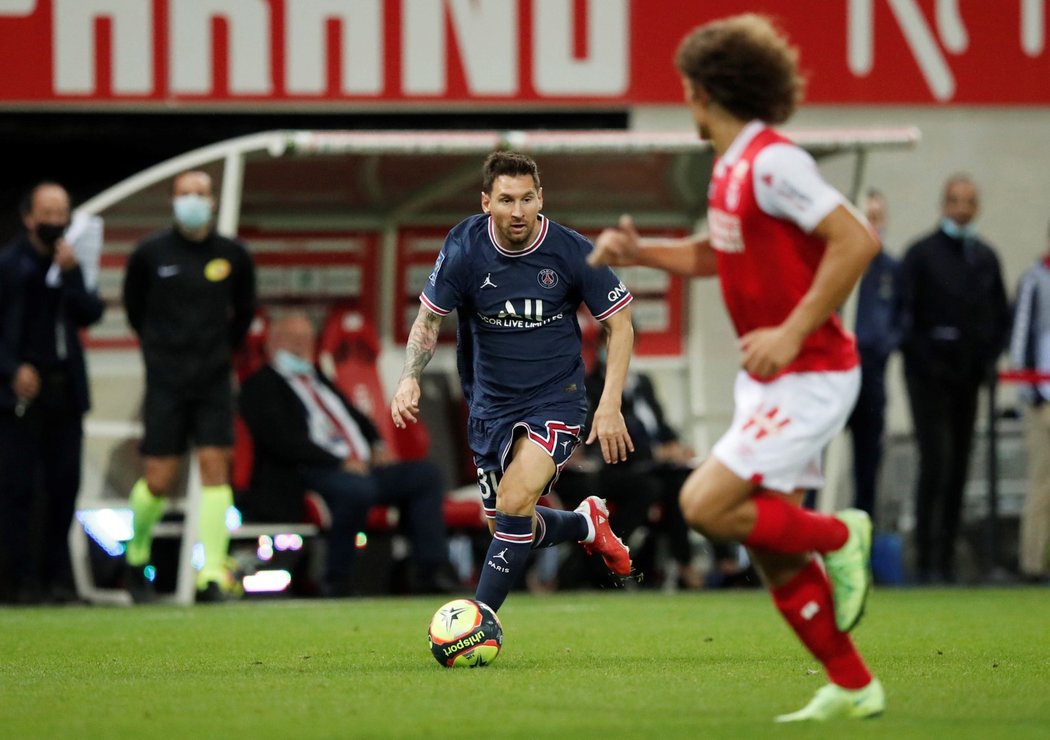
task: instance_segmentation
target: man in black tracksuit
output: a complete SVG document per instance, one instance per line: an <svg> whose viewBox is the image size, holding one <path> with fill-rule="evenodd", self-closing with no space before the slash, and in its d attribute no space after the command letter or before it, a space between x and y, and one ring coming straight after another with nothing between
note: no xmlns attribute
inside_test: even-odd
<svg viewBox="0 0 1050 740"><path fill-rule="evenodd" d="M232 351L244 339L255 312L255 282L253 262L243 244L217 234L211 226L214 207L211 179L204 171L180 173L173 182L174 227L145 238L131 255L126 270L123 298L128 320L140 338L146 373L144 416L145 433L141 447L146 471L130 493L134 518L134 537L127 545L128 587L136 601L149 601L153 594L143 570L149 562L153 527L163 513L165 497L171 496L179 461L192 438L199 458L202 486L199 530L205 561L197 582L199 597L211 601L222 597L227 576L225 566L228 544L225 514L233 499L228 480L229 453L233 443Z"/></svg>
<svg viewBox="0 0 1050 740"><path fill-rule="evenodd" d="M902 347L907 388L920 457L915 503L916 579L921 582L955 582L955 547L969 465L980 386L996 382L995 366L1009 330L1010 314L996 251L977 236L971 224L978 212L978 191L971 177L957 174L946 182L942 205L942 219L939 228L913 244L906 252L901 267L903 309L905 328Z"/></svg>

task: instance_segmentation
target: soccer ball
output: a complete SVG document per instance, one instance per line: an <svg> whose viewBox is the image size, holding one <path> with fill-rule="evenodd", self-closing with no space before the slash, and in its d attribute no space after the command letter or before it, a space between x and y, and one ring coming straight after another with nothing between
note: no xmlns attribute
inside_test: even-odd
<svg viewBox="0 0 1050 740"><path fill-rule="evenodd" d="M431 619L428 634L431 653L440 664L446 667L482 667L491 663L499 654L503 639L502 626L494 611L483 603L470 599L456 599L441 606Z"/></svg>

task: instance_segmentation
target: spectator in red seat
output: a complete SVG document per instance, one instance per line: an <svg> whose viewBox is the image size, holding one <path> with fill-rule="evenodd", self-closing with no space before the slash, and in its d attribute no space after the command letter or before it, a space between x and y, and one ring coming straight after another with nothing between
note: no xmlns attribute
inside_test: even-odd
<svg viewBox="0 0 1050 740"><path fill-rule="evenodd" d="M442 509L444 489L440 469L428 461L396 462L387 450L372 421L355 409L314 365L315 331L307 315L293 312L273 324L267 346L269 363L250 376L242 385L239 410L254 440L254 463L249 492L240 503L246 521L302 521L306 518L304 492L310 489L322 496L333 515L327 537L327 556L321 593L336 597L352 595L356 534L363 529L370 508L375 504L399 506L407 526L415 569L415 591L431 593L457 590L459 585L451 575Z"/></svg>

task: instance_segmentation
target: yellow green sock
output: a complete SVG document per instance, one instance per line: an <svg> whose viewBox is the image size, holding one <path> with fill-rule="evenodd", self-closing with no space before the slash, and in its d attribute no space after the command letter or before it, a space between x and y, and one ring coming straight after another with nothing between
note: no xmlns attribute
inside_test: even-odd
<svg viewBox="0 0 1050 740"><path fill-rule="evenodd" d="M126 546L126 561L128 565L143 566L149 563L151 552L153 528L163 515L166 502L164 498L153 495L144 478L140 478L132 488L129 501L133 516L133 536Z"/></svg>
<svg viewBox="0 0 1050 740"><path fill-rule="evenodd" d="M226 514L233 501L232 488L228 485L202 486L200 511L198 527L198 536L204 550L204 564L198 577L198 588L204 588L208 582L214 581L225 587L226 575L226 564L229 542L229 532L226 525Z"/></svg>

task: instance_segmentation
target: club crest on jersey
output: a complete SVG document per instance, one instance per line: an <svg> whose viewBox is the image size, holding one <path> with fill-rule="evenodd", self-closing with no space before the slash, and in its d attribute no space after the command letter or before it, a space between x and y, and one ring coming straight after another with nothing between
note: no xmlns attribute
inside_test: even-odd
<svg viewBox="0 0 1050 740"><path fill-rule="evenodd" d="M440 270L445 257L445 252L443 251L439 253L433 269L428 278L431 285L435 285L436 283L437 276Z"/></svg>
<svg viewBox="0 0 1050 740"><path fill-rule="evenodd" d="M205 265L204 272L205 278L211 282L220 282L226 279L230 275L232 268L230 262L223 258L214 258Z"/></svg>
<svg viewBox="0 0 1050 740"><path fill-rule="evenodd" d="M559 282L559 278L556 272L552 269L548 268L544 268L539 271L537 277L539 284L546 289L550 289L556 286Z"/></svg>

